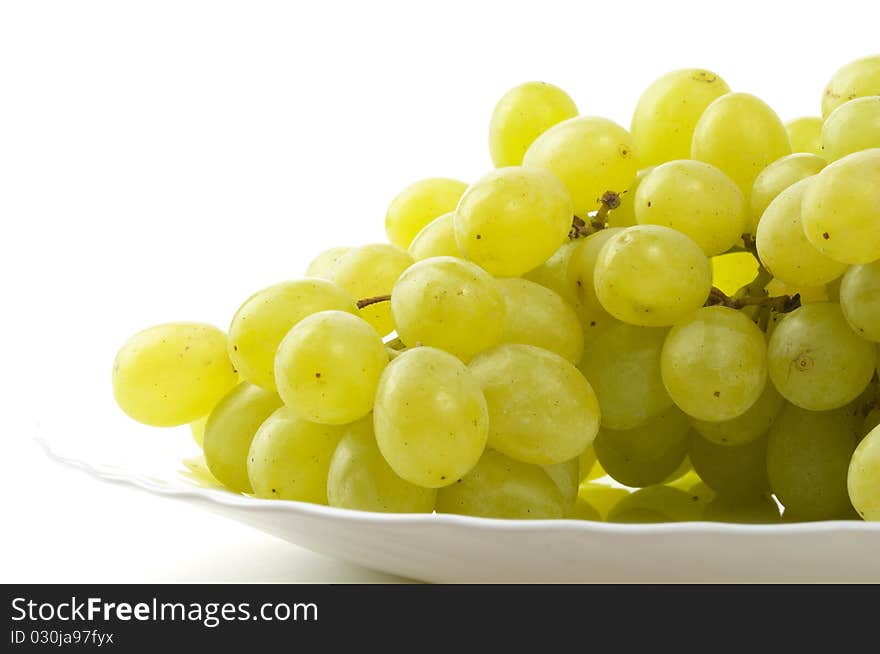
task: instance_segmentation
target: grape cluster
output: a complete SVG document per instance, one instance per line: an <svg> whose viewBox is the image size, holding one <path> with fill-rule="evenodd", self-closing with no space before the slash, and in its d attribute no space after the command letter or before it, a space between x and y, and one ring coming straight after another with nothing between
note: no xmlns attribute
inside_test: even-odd
<svg viewBox="0 0 880 654"><path fill-rule="evenodd" d="M731 90L722 78L708 70L678 70L656 80L639 99L629 130L605 118L582 116L569 96L556 86L531 81L507 92L494 109L488 135L494 170L471 184L448 178L427 178L406 188L389 204L385 223L389 243L333 248L311 261L303 278L266 287L241 304L226 333L207 324L161 324L133 336L117 354L112 380L117 404L135 420L159 427L189 424L205 456L194 472L237 493L379 512L441 512L500 518L571 518L633 522L698 519L755 522L880 517L880 386L877 375L880 334L880 56L870 56L842 67L826 87L820 116L785 123L757 96ZM594 483L607 474L617 485Z"/></svg>

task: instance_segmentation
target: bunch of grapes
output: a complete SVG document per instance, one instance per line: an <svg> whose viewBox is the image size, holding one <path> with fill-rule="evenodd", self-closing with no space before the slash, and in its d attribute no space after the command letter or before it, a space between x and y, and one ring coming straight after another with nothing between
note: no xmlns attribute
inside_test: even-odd
<svg viewBox="0 0 880 654"><path fill-rule="evenodd" d="M709 520L760 522L849 518L880 519L880 390L877 375L880 334L880 55L852 62L835 73L823 96L822 115L783 123L770 107L752 94L733 92L717 73L693 69L674 71L653 82L637 103L629 131L608 119L581 115L565 91L545 83L528 82L505 93L492 114L488 137L495 170L470 184L441 177L415 182L392 200L385 219L389 243L333 248L311 261L303 278L264 288L241 304L226 332L206 324L166 323L136 334L120 349L112 375L116 401L131 418L156 427L189 424L204 453L204 476L236 493L379 512L441 512L500 518L573 518L620 521ZM618 484L594 483L607 475Z"/></svg>

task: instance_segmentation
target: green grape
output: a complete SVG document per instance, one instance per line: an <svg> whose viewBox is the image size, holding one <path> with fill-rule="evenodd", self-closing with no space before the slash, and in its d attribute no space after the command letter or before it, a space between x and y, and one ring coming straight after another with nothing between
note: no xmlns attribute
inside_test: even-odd
<svg viewBox="0 0 880 654"><path fill-rule="evenodd" d="M307 421L300 417L288 407L281 407L271 414L258 429L252 440L247 457L247 475L255 496L259 498L291 500L327 505L328 470L335 450L345 429L337 425L323 425Z"/></svg>
<svg viewBox="0 0 880 654"><path fill-rule="evenodd" d="M305 276L331 280L338 262L351 248L350 246L340 246L328 249L316 256L308 266L305 272Z"/></svg>
<svg viewBox="0 0 880 654"><path fill-rule="evenodd" d="M798 294L802 305L818 302L826 302L830 300L830 296L828 290L829 286L840 282L840 277L826 285L814 286L793 286L785 283L778 279L773 279L764 287L770 297L775 297L786 295L793 297Z"/></svg>
<svg viewBox="0 0 880 654"><path fill-rule="evenodd" d="M874 408L868 412L864 419L862 427L859 433L859 435L862 439L870 433L877 427L880 426L880 408Z"/></svg>
<svg viewBox="0 0 880 654"><path fill-rule="evenodd" d="M696 472L702 480L721 496L743 498L755 498L769 491L766 463L767 445L766 433L745 444L732 446L711 442L695 432L691 432L689 448L689 456Z"/></svg>
<svg viewBox="0 0 880 654"><path fill-rule="evenodd" d="M747 199L759 173L772 162L792 152L788 134L781 120L769 106L757 97L743 93L729 93L720 97L710 104L698 121L694 132L691 151L692 158L712 164L723 171L737 184Z"/></svg>
<svg viewBox="0 0 880 654"><path fill-rule="evenodd" d="M303 319L290 330L279 346L275 361L275 374L278 392L285 404L301 417L316 423L337 425L351 422L371 412L380 376L389 360L384 344L375 329L363 319L343 311L322 311Z"/></svg>
<svg viewBox="0 0 880 654"><path fill-rule="evenodd" d="M222 331L210 325L197 323L166 323L149 328L134 335L122 346L115 358L112 375L113 394L119 407L134 420L152 426L166 427L187 424L205 416L237 381L236 372L227 354L227 337Z"/></svg>
<svg viewBox="0 0 880 654"><path fill-rule="evenodd" d="M598 430L600 419L599 405L594 391L574 365L554 353L530 345L504 344L478 355L470 364L470 369L485 394L489 416L489 446L520 461L542 465L562 463L580 455L593 440Z"/></svg>
<svg viewBox="0 0 880 654"><path fill-rule="evenodd" d="M494 280L488 273L472 263L452 257L435 257L418 262L405 271L394 286L391 299L391 309L400 339L410 346L418 343L443 349L466 361L481 351L499 343L503 333L505 317L505 301Z"/></svg>
<svg viewBox="0 0 880 654"><path fill-rule="evenodd" d="M706 163L690 160L676 160L659 165L651 171L639 185L635 199L635 213L638 224L661 225L675 229L690 237L701 247L708 257L724 253L741 240L742 234L748 231L745 199L737 186L727 175L717 168Z"/></svg>
<svg viewBox="0 0 880 654"><path fill-rule="evenodd" d="M578 459L579 478L579 482L590 481L597 478L599 478L593 475L597 467L596 465L597 461L595 451L591 444L581 453Z"/></svg>
<svg viewBox="0 0 880 654"><path fill-rule="evenodd" d="M694 500L694 496L682 490L663 485L653 485L636 491L621 499L609 512L607 518L607 522L640 524L649 523L698 521L703 509L700 504Z"/></svg>
<svg viewBox="0 0 880 654"><path fill-rule="evenodd" d="M798 118L790 121L785 125L792 147L793 153L806 153L821 156L821 134L823 122L823 118L810 116Z"/></svg>
<svg viewBox="0 0 880 654"><path fill-rule="evenodd" d="M487 404L477 380L464 364L452 355L431 347L416 347L401 354L387 366L380 381L375 400L374 425L377 442L382 454L396 474L411 483L428 488L436 488L453 484L462 477L477 463L485 448L489 429Z"/></svg>
<svg viewBox="0 0 880 654"><path fill-rule="evenodd" d="M418 233L410 244L408 251L415 261L440 256L447 256L462 257L455 238L454 221L454 212L449 212L436 218L427 225Z"/></svg>
<svg viewBox="0 0 880 654"><path fill-rule="evenodd" d="M496 451L487 450L473 469L457 483L441 488L437 494L436 509L438 513L449 513L482 517L509 519L558 519L565 515L565 502L557 486L546 472L540 467L511 459Z"/></svg>
<svg viewBox="0 0 880 654"><path fill-rule="evenodd" d="M632 136L640 162L644 165L655 165L669 161L689 158L693 133L698 120L704 111L714 100L730 91L726 82L713 72L700 69L685 69L669 72L652 83L639 99L631 123Z"/></svg>
<svg viewBox="0 0 880 654"><path fill-rule="evenodd" d="M854 331L862 337L875 342L880 341L880 260L872 263L850 267L843 276L839 293L839 298L842 311L847 321Z"/></svg>
<svg viewBox="0 0 880 654"><path fill-rule="evenodd" d="M782 397L772 383L766 383L763 391L753 405L741 415L729 420L718 422L700 420L692 418L691 423L694 428L704 439L721 446L740 446L752 442L767 432L781 410L784 402Z"/></svg>
<svg viewBox="0 0 880 654"><path fill-rule="evenodd" d="M728 295L733 295L740 289L754 280L758 273L758 262L750 252L734 252L718 256L711 258L713 274L713 285Z"/></svg>
<svg viewBox="0 0 880 654"><path fill-rule="evenodd" d="M661 483L677 470L686 456L690 426L686 414L673 407L632 430L615 430L601 428L594 442L598 463L614 479L625 486L640 487Z"/></svg>
<svg viewBox="0 0 880 654"><path fill-rule="evenodd" d="M823 155L830 163L856 152L873 148L880 148L880 96L857 98L836 108L825 121L822 128L821 139Z"/></svg>
<svg viewBox="0 0 880 654"><path fill-rule="evenodd" d="M463 255L496 276L518 276L536 267L549 258L565 240L571 228L573 211L571 199L564 185L553 174L538 168L508 167L493 171L476 182L465 192L457 208L454 219L456 241Z"/></svg>
<svg viewBox="0 0 880 654"><path fill-rule="evenodd" d="M454 211L462 195L467 188L467 184L457 180L445 178L430 178L415 182L400 192L392 201L387 210L385 222L386 233L390 242L397 247L405 250L420 231L433 220L442 215Z"/></svg>
<svg viewBox="0 0 880 654"><path fill-rule="evenodd" d="M516 166L521 164L526 151L535 139L555 124L578 115L577 107L571 98L561 89L551 84L540 82L528 82L512 88L499 100L492 114L489 130L489 146L492 159L495 167Z"/></svg>
<svg viewBox="0 0 880 654"><path fill-rule="evenodd" d="M679 465L663 482L666 485L670 485L677 484L679 480L689 476L693 471L693 466L688 456L686 456Z"/></svg>
<svg viewBox="0 0 880 654"><path fill-rule="evenodd" d="M569 282L568 274L569 264L574 253L584 240L566 240L547 261L522 275L523 278L536 283L555 292L577 311L578 298L574 288Z"/></svg>
<svg viewBox="0 0 880 654"><path fill-rule="evenodd" d="M701 519L705 521L745 524L773 524L781 522L781 518L778 506L769 496L764 495L753 498L742 499L723 496L716 498L705 507Z"/></svg>
<svg viewBox="0 0 880 654"><path fill-rule="evenodd" d="M200 487L212 489L223 489L223 485L213 476L208 468L203 455L186 459L182 461L186 469L180 473Z"/></svg>
<svg viewBox="0 0 880 654"><path fill-rule="evenodd" d="M437 494L436 489L424 488L410 483L398 476L387 463L379 450L374 433L372 415L344 427L344 433L332 456L326 480L326 495L331 506L356 510L397 513L429 513L433 511Z"/></svg>
<svg viewBox="0 0 880 654"><path fill-rule="evenodd" d="M803 153L795 153L781 158L767 166L756 178L751 191L750 206L751 225L750 233L755 234L761 219L770 203L783 191L799 181L819 173L826 166L826 161L819 156Z"/></svg>
<svg viewBox="0 0 880 654"><path fill-rule="evenodd" d="M602 409L602 427L620 430L631 429L645 423L651 418L672 406L672 401L664 386L660 369L660 355L668 330L664 328L639 327L623 323L616 323L587 343L579 367L594 389Z"/></svg>
<svg viewBox="0 0 880 654"><path fill-rule="evenodd" d="M229 330L229 356L236 368L247 381L270 390L275 390L276 386L274 373L275 355L282 340L294 325L308 316L321 311L332 310L347 311L355 315L358 311L356 304L346 291L330 281L314 278L307 278L280 283L259 291L244 302L233 317Z"/></svg>
<svg viewBox="0 0 880 654"><path fill-rule="evenodd" d="M569 519L599 522L603 520L599 510L582 497L578 497L573 508L570 513L565 516Z"/></svg>
<svg viewBox="0 0 880 654"><path fill-rule="evenodd" d="M594 279L596 295L605 310L614 317L627 323L644 326L669 326L701 307L708 297L712 280L712 269L709 260L697 244L687 236L667 227L652 225L639 225L622 230L610 238L599 253L595 268Z"/></svg>
<svg viewBox="0 0 880 654"><path fill-rule="evenodd" d="M207 422L208 414L199 419L190 423L189 427L190 427L191 434L195 442L201 447L203 443L205 427Z"/></svg>
<svg viewBox="0 0 880 654"><path fill-rule="evenodd" d="M579 456L566 462L553 465L541 466L557 487L563 499L566 514L568 514L574 509L578 496L580 482L579 473Z"/></svg>
<svg viewBox="0 0 880 654"><path fill-rule="evenodd" d="M821 286L841 276L846 269L846 265L823 254L812 245L804 233L802 218L803 199L817 178L811 177L795 183L780 193L768 206L757 228L756 241L759 256L765 268L777 279L786 284L796 287Z"/></svg>
<svg viewBox="0 0 880 654"><path fill-rule="evenodd" d="M826 302L806 305L787 315L776 327L769 341L768 352L769 375L775 386L786 400L802 408L813 411L824 411L844 406L858 397L868 385L874 373L876 357L875 345L855 334L848 325L839 306L834 303Z"/></svg>
<svg viewBox="0 0 880 654"><path fill-rule="evenodd" d="M831 79L825 89L822 101L822 109L823 117L827 117L839 106L851 100L859 97L880 95L880 55L873 55L856 60L847 64L838 70Z"/></svg>
<svg viewBox="0 0 880 654"><path fill-rule="evenodd" d="M228 489L241 493L251 493L252 489L248 475L248 453L257 430L272 413L283 404L276 393L243 381L231 390L210 413L205 429L203 447L206 462L212 475Z"/></svg>
<svg viewBox="0 0 880 654"><path fill-rule="evenodd" d="M373 244L353 248L340 259L335 271L333 280L353 297L358 300L390 294L400 275L415 262L408 253L393 245L381 244ZM384 337L395 329L390 307L388 302L381 302L364 307L358 314L366 320Z"/></svg>
<svg viewBox="0 0 880 654"><path fill-rule="evenodd" d="M767 361L765 337L759 328L743 313L723 306L703 307L688 318L680 322L671 330L664 344L661 357L662 378L666 388L676 405L691 417L708 421L727 421L742 415L758 400L767 382Z"/></svg>
<svg viewBox="0 0 880 654"><path fill-rule="evenodd" d="M855 446L855 437L851 424L840 410L818 412L806 410L787 404L770 430L767 453L767 471L771 489L787 510L807 520L831 519L844 516L852 510L847 494L847 473Z"/></svg>
<svg viewBox="0 0 880 654"><path fill-rule="evenodd" d="M628 497L631 493L626 489L595 483L586 483L581 485L579 492L578 503L575 509L576 514L580 503L585 502L595 510L599 515L601 520L606 520L609 513L623 498Z"/></svg>
<svg viewBox="0 0 880 654"><path fill-rule="evenodd" d="M635 179L629 189L619 195L620 203L617 208L609 211L607 219L608 226L614 228L620 228L633 226L637 224L635 212L635 200L638 189L641 183L645 178L653 169L653 166L639 170Z"/></svg>
<svg viewBox="0 0 880 654"><path fill-rule="evenodd" d="M827 166L809 186L803 200L802 211L803 228L809 241L820 251L838 261L849 264L864 264L880 259L880 186L877 182L880 177L880 147L848 155Z"/></svg>
<svg viewBox="0 0 880 654"><path fill-rule="evenodd" d="M574 293L574 307L582 326L586 342L594 339L603 331L617 322L604 308L597 297L595 285L595 269L599 255L607 241L623 230L620 228L607 228L574 242L565 273L567 287Z"/></svg>
<svg viewBox="0 0 880 654"><path fill-rule="evenodd" d="M536 139L524 156L523 166L545 168L563 181L571 196L575 214L585 218L589 212L599 209L602 196L608 191L621 192L631 187L639 167L635 156L632 138L626 130L609 119L595 117L575 117L562 122L549 129Z"/></svg>
<svg viewBox="0 0 880 654"><path fill-rule="evenodd" d="M536 283L520 278L506 278L495 280L506 307L501 338L501 343L518 343L537 346L556 353L574 363L579 361L584 349L584 340L583 329L576 313L558 294Z"/></svg>
<svg viewBox="0 0 880 654"><path fill-rule="evenodd" d="M718 497L713 489L700 480L682 489L687 491L692 497L694 502L698 503L704 509ZM671 486L678 487L678 482L671 484ZM694 474L698 480L699 478L694 472Z"/></svg>
<svg viewBox="0 0 880 654"><path fill-rule="evenodd" d="M875 427L860 443L853 454L848 470L847 482L848 492L852 505L864 520L875 521L880 521L880 428Z"/></svg>

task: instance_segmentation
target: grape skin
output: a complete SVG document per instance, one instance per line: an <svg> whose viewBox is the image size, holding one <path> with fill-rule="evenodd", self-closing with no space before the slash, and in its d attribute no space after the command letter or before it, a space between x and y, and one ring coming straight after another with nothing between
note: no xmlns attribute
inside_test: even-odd
<svg viewBox="0 0 880 654"><path fill-rule="evenodd" d="M340 311L323 311L303 319L292 328L279 345L275 360L275 375L278 392L287 406L304 419L323 424L345 424L362 417L371 411L380 376L389 360L382 339L369 323L355 315Z"/></svg>
<svg viewBox="0 0 880 654"><path fill-rule="evenodd" d="M824 122L821 135L822 154L830 163L852 153L873 148L880 148L880 96L857 98L838 107Z"/></svg>
<svg viewBox="0 0 880 654"><path fill-rule="evenodd" d="M565 286L573 293L575 310L581 323L587 341L594 339L605 330L617 322L604 308L597 297L595 282L595 272L597 260L606 242L621 231L621 228L607 228L574 242L565 271Z"/></svg>
<svg viewBox="0 0 880 654"><path fill-rule="evenodd" d="M753 185L750 200L751 229L749 233L756 234L761 219L767 208L778 195L797 182L819 173L826 166L826 161L821 157L809 154L796 153L781 158L768 165L757 177Z"/></svg>
<svg viewBox="0 0 880 654"><path fill-rule="evenodd" d="M704 439L721 446L741 446L753 441L766 433L772 425L784 405L784 400L772 383L766 383L763 392L751 407L743 414L727 421L707 421L691 418L691 423L694 428Z"/></svg>
<svg viewBox="0 0 880 654"><path fill-rule="evenodd" d="M580 455L594 439L600 423L599 405L592 387L574 365L554 353L530 345L504 344L480 354L470 363L470 370L482 389L487 402L489 417L489 447L522 462L544 465L562 463Z"/></svg>
<svg viewBox="0 0 880 654"><path fill-rule="evenodd" d="M440 256L449 256L461 258L461 254L455 238L454 221L454 212L449 212L436 218L423 228L415 237L410 244L408 251L415 261Z"/></svg>
<svg viewBox="0 0 880 654"><path fill-rule="evenodd" d="M808 116L799 118L792 120L785 124L785 128L788 133L794 153L806 153L821 156L821 133L823 122L823 118L815 116Z"/></svg>
<svg viewBox="0 0 880 654"><path fill-rule="evenodd" d="M880 260L869 264L854 266L848 269L841 282L839 296L841 308L847 321L854 331L862 337L875 342L880 342Z"/></svg>
<svg viewBox="0 0 880 654"><path fill-rule="evenodd" d="M859 396L869 384L875 371L876 351L874 344L861 338L850 329L838 304L829 302L821 302L803 306L786 316L773 331L768 348L768 361L770 378L783 397L793 404L811 411L824 411L844 406Z"/></svg>
<svg viewBox="0 0 880 654"><path fill-rule="evenodd" d="M324 251L315 257L308 266L305 272L305 277L315 277L328 280L331 280L337 264L344 254L351 250L351 246L337 246Z"/></svg>
<svg viewBox="0 0 880 654"><path fill-rule="evenodd" d="M822 100L822 109L823 117L827 118L836 108L845 103L859 97L880 95L880 55L874 55L858 59L847 64L835 72L825 89Z"/></svg>
<svg viewBox="0 0 880 654"><path fill-rule="evenodd" d="M454 211L461 197L467 188L467 184L458 180L446 178L430 178L415 182L401 191L390 204L386 214L385 225L388 238L391 243L401 249L407 249L417 234L434 219L446 213Z"/></svg>
<svg viewBox="0 0 880 654"><path fill-rule="evenodd" d="M689 447L689 456L699 477L717 493L722 496L732 498L756 499L770 490L766 464L767 442L766 432L759 437L744 444L732 446L716 444L704 438L696 432L692 432Z"/></svg>
<svg viewBox="0 0 880 654"><path fill-rule="evenodd" d="M848 469L847 480L848 495L854 508L863 519L873 521L880 521L880 427L875 427L859 444L853 455Z"/></svg>

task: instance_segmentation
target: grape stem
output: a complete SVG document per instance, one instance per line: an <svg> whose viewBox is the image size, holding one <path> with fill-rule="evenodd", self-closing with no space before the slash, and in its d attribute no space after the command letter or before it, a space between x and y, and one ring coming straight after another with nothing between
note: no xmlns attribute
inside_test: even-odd
<svg viewBox="0 0 880 654"><path fill-rule="evenodd" d="M720 305L737 310L752 306L766 308L779 313L788 313L801 306L800 294L796 294L793 296L785 295L770 297L766 296L766 290L764 296L741 295L739 292L732 298L716 287L712 287L705 305L710 306Z"/></svg>
<svg viewBox="0 0 880 654"><path fill-rule="evenodd" d="M360 310L368 306L386 301L390 301L392 295L388 294L365 298L359 300L355 303Z"/></svg>
<svg viewBox="0 0 880 654"><path fill-rule="evenodd" d="M606 191L600 199L600 207L596 212L589 216L589 222L575 215L572 221L572 226L568 236L572 240L586 237L599 231L606 228L608 215L610 211L619 207L621 202L620 196L617 192L611 191Z"/></svg>

